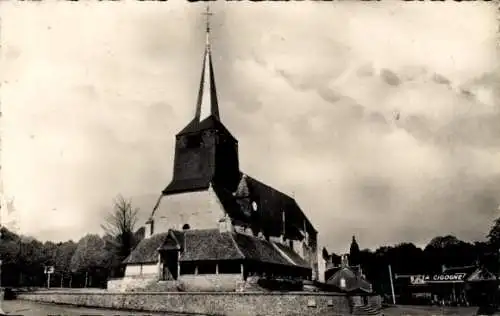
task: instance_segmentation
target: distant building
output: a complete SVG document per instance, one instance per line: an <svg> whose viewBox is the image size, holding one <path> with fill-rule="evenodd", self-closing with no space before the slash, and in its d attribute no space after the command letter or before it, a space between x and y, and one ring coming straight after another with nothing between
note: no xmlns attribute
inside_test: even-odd
<svg viewBox="0 0 500 316"><path fill-rule="evenodd" d="M365 277L362 272L361 265L351 266L350 267L347 255L341 256L341 262L339 266L330 260L327 260L325 274L325 283L340 290L340 291L352 294L361 294L372 293L372 285Z"/></svg>
<svg viewBox="0 0 500 316"><path fill-rule="evenodd" d="M240 171L237 140L223 124L220 115L207 27L207 40L204 56L203 67L194 118L176 135L173 179L162 192L147 223L146 236L126 260L125 278L145 278L203 284L207 287L223 283L226 289L231 289L250 276L267 276L303 280L318 279L317 246L317 232L297 203L293 198Z"/></svg>
<svg viewBox="0 0 500 316"><path fill-rule="evenodd" d="M447 267L443 266L442 272L438 274L402 275L395 274L396 295L400 303L406 303L415 304L415 303L447 305L479 305L492 299L488 296L493 295L497 292L498 284L498 280L496 276L485 268L475 265L471 266L457 267Z"/></svg>

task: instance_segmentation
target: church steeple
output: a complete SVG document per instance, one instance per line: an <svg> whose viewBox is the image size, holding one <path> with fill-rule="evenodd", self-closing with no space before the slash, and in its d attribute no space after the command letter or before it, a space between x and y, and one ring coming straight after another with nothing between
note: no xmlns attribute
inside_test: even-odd
<svg viewBox="0 0 500 316"><path fill-rule="evenodd" d="M235 190L240 178L238 151L238 142L221 122L218 105L218 101L211 55L210 30L210 22L209 18L212 14L207 6L206 14L206 39L201 77L194 118L176 135L176 146L175 151L173 179L162 193L166 195L205 189L212 185L222 188L231 192Z"/></svg>
<svg viewBox="0 0 500 316"><path fill-rule="evenodd" d="M216 87L212 62L210 40L210 19L211 13L208 5L205 13L206 17L206 38L202 72L196 108L195 119L200 122L212 115L219 120L220 120Z"/></svg>

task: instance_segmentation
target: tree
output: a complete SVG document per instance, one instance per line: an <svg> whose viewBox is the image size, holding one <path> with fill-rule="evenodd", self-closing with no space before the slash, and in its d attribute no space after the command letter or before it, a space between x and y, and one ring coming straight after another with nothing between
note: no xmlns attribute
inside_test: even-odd
<svg viewBox="0 0 500 316"><path fill-rule="evenodd" d="M494 221L494 225L491 228L487 236L488 240L489 240L490 244L494 245L498 250L500 247L500 217Z"/></svg>
<svg viewBox="0 0 500 316"><path fill-rule="evenodd" d="M57 245L55 263L54 264L56 272L59 272L61 279L60 278L61 287L63 286L64 276L71 273L71 269L70 266L72 257L77 247L77 245L72 241L68 241Z"/></svg>
<svg viewBox="0 0 500 316"><path fill-rule="evenodd" d="M126 200L120 195L115 199L113 211L107 215L105 223L101 226L104 231L106 236L107 248L116 254L119 260L124 260L130 253L135 246L136 246L137 240L135 233L135 226L137 222L137 216L139 209L133 207L130 200Z"/></svg>
<svg viewBox="0 0 500 316"><path fill-rule="evenodd" d="M78 243L72 257L71 256L70 268L72 272L85 272L85 288L88 284L88 277L97 272L108 269L110 265L110 261L112 260L112 254L106 250L105 241L97 235L89 234L80 239Z"/></svg>
<svg viewBox="0 0 500 316"><path fill-rule="evenodd" d="M428 269L434 272L440 272L443 265L455 267L471 265L477 261L478 257L475 252L474 245L460 240L454 236L450 235L440 236L433 238L425 248L424 251L425 258L424 262L428 263Z"/></svg>
<svg viewBox="0 0 500 316"><path fill-rule="evenodd" d="M350 265L356 265L360 264L359 259L360 253L360 249L358 244L354 236L353 235L352 240L350 247L349 257Z"/></svg>

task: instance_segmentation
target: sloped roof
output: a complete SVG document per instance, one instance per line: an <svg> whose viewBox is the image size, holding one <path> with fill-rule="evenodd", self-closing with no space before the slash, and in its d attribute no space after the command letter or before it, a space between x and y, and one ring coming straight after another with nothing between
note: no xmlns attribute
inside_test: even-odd
<svg viewBox="0 0 500 316"><path fill-rule="evenodd" d="M280 249L282 251L292 260L295 265L300 266L305 268L309 268L309 264L301 257L294 251L288 247L282 244L278 243L274 243L274 245Z"/></svg>
<svg viewBox="0 0 500 316"><path fill-rule="evenodd" d="M154 263L158 262L158 250L181 249L180 262L207 261L219 261L243 259L278 265L311 269L307 263L297 254L286 246L280 244L279 248L293 261L290 261L286 258L276 249L270 241L265 240L252 236L236 232L221 232L217 229L208 229L204 230L188 230L180 232L171 230L167 233L157 234L142 241L124 262L127 264L139 264Z"/></svg>
<svg viewBox="0 0 500 316"><path fill-rule="evenodd" d="M129 264L141 264L154 263L158 262L158 250L164 243L169 233L159 233L161 234L156 234L148 238L141 240L134 250L130 254L122 263Z"/></svg>
<svg viewBox="0 0 500 316"><path fill-rule="evenodd" d="M201 261L224 260L228 260L243 259L244 257L235 244L231 233L220 233L219 230L213 229L208 230L188 230L184 232L185 247L183 252L180 256L180 261Z"/></svg>
<svg viewBox="0 0 500 316"><path fill-rule="evenodd" d="M293 262L290 262L279 253L273 246L269 241L264 240L248 235L237 233L233 235L237 245L244 255L245 258L249 260L264 262L274 264L281 265L294 266Z"/></svg>
<svg viewBox="0 0 500 316"><path fill-rule="evenodd" d="M172 180L166 188L161 193L165 195L174 194L179 192L183 192L187 190L192 191L199 191L208 189L211 183L211 179L206 177L199 177L201 178L189 179L178 179Z"/></svg>
<svg viewBox="0 0 500 316"><path fill-rule="evenodd" d="M342 267L329 278L326 283L337 287L346 292L351 292L362 291L368 293L372 291L370 283L356 272L348 267ZM345 281L345 287L342 287L342 279L346 280Z"/></svg>
<svg viewBox="0 0 500 316"><path fill-rule="evenodd" d="M342 266L338 265L339 266L327 267L324 273L325 279L326 280L330 279L332 276L343 268ZM349 266L349 269L357 275L360 275L361 271L360 266Z"/></svg>
<svg viewBox="0 0 500 316"><path fill-rule="evenodd" d="M180 250L184 248L184 236L183 232L178 231L170 230L163 244L159 249L162 250L180 249Z"/></svg>
<svg viewBox="0 0 500 316"><path fill-rule="evenodd" d="M495 281L497 280L496 276L492 273L485 269L477 268L475 271L470 274L467 278L467 282L474 282L491 281Z"/></svg>
<svg viewBox="0 0 500 316"><path fill-rule="evenodd" d="M211 115L200 122L196 117L181 130L176 136L198 133L198 132L210 129L217 129L229 136L232 140L237 142L236 138L233 136L220 120L215 117L216 116Z"/></svg>
<svg viewBox="0 0 500 316"><path fill-rule="evenodd" d="M309 232L317 232L301 209L293 198L261 182L250 176L242 177L242 181L246 181L246 186L251 200L257 203L257 211L258 215L262 220L263 228L272 236L280 236L283 230L282 226L283 212L285 212L286 231L290 233L304 229L304 224Z"/></svg>

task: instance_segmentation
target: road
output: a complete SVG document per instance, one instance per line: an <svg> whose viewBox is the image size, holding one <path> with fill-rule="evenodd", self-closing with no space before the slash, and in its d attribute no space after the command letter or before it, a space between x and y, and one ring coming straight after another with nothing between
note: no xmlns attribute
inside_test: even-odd
<svg viewBox="0 0 500 316"><path fill-rule="evenodd" d="M5 312L9 315L38 316L128 316L177 316L174 314L168 314L141 312L135 312L114 310L96 309L50 304L45 304L27 301L17 300L12 301L4 301L2 307ZM382 310L382 315L387 316L453 316L469 316L476 315L478 308L470 307L455 308L451 307L441 309L437 307L415 306L394 306Z"/></svg>
<svg viewBox="0 0 500 316"><path fill-rule="evenodd" d="M160 314L143 312L136 312L112 310L83 308L51 304L44 304L33 302L17 300L11 301L3 301L2 306L3 310L9 315L38 316L83 316L81 315L90 316L147 316L145 315L157 316L161 315L168 316L164 314Z"/></svg>

